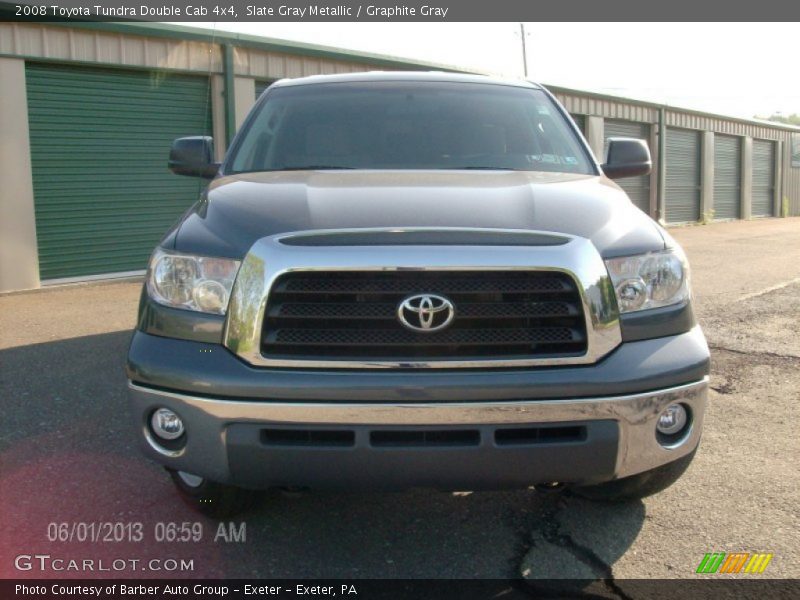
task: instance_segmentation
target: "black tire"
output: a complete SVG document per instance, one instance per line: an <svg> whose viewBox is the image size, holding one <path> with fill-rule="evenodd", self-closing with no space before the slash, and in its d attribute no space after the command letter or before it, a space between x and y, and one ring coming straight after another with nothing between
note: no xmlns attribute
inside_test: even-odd
<svg viewBox="0 0 800 600"><path fill-rule="evenodd" d="M244 489L203 479L196 485L192 485L175 470L167 469L183 501L193 509L209 517L216 519L231 518L253 507L256 503L260 495L258 492Z"/></svg>
<svg viewBox="0 0 800 600"><path fill-rule="evenodd" d="M694 458L697 448L690 453L677 460L648 471L624 478L590 486L575 486L570 489L571 493L591 500L609 502L626 502L644 498L662 491L677 481L687 469Z"/></svg>

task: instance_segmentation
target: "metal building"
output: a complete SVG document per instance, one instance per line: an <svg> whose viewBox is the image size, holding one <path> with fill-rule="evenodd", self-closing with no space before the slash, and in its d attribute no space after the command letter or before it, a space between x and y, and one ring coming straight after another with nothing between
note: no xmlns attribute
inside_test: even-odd
<svg viewBox="0 0 800 600"><path fill-rule="evenodd" d="M170 174L165 167L168 146L175 136L213 134L218 159L259 94L276 78L382 69L425 70L457 70L447 66L228 33L208 33L194 29L156 24L89 23L47 24L0 22L0 215L0 291L34 288L47 283L140 272L159 237L195 199L202 183ZM719 116L561 88L550 88L572 113L597 155L602 157L607 137L628 136L647 138L658 166L651 176L618 181L636 205L656 219L675 222L800 214L800 168L790 167L790 141L797 128Z"/></svg>
<svg viewBox="0 0 800 600"><path fill-rule="evenodd" d="M648 141L654 161L654 169L649 177L617 181L629 194L635 204L655 219L668 224L800 215L800 165L792 167L792 136L800 136L800 128L752 119L742 119L636 100L552 86L548 86L579 124L596 155L602 158L608 137L636 135Z"/></svg>

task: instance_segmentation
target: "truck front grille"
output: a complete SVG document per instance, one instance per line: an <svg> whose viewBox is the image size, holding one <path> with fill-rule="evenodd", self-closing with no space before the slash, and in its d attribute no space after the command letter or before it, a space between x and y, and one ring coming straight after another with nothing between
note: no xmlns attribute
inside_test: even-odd
<svg viewBox="0 0 800 600"><path fill-rule="evenodd" d="M575 281L565 273L545 271L344 271L340 272L290 272L279 277L270 290L262 335L262 356L275 359L417 361L427 359L446 359L539 358L578 356L586 352L586 331L581 299ZM417 294L432 294L449 299L455 308L454 317L449 326L439 331L416 332L402 325L398 317L398 307L404 299Z"/></svg>

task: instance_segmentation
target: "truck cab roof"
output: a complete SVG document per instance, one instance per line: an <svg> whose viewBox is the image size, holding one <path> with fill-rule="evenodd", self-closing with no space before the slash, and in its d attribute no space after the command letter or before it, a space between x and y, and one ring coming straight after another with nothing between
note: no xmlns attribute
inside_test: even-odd
<svg viewBox="0 0 800 600"><path fill-rule="evenodd" d="M274 83L272 87L280 87L316 84L341 83L386 82L399 81L441 82L484 84L502 85L535 89L543 89L538 84L524 80L473 74L438 71L373 71L327 75L318 75L289 79L282 79Z"/></svg>

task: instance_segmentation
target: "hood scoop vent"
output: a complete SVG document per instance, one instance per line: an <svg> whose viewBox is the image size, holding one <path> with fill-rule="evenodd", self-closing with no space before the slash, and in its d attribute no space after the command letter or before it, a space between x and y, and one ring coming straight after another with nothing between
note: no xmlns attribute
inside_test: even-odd
<svg viewBox="0 0 800 600"><path fill-rule="evenodd" d="M320 231L287 235L279 239L281 244L292 246L424 246L456 246L460 245L475 246L557 246L565 244L570 241L569 237L550 233L495 229L410 229L399 228L377 230L371 229Z"/></svg>

